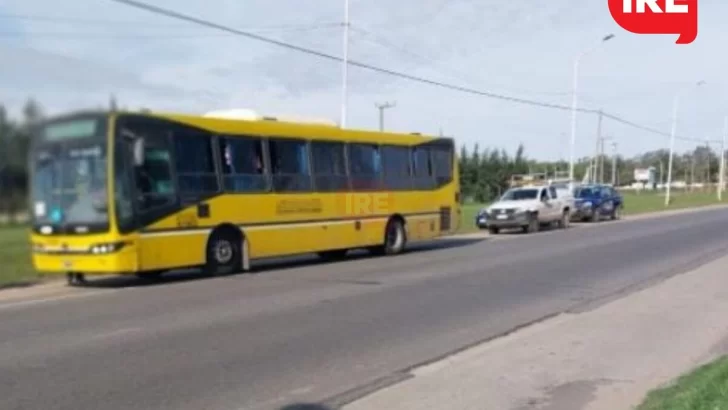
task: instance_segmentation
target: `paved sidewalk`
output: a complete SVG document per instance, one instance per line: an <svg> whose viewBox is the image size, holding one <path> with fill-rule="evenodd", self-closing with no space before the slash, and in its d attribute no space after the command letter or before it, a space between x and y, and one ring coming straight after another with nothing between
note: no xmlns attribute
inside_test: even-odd
<svg viewBox="0 0 728 410"><path fill-rule="evenodd" d="M611 410L630 409L641 402L646 392L707 361L728 352L728 326L725 313L728 309L728 256L700 268L581 314L565 314L426 366L413 370L411 379L374 393L344 407L345 410L385 409L389 410L422 409L475 410L577 410Z"/></svg>

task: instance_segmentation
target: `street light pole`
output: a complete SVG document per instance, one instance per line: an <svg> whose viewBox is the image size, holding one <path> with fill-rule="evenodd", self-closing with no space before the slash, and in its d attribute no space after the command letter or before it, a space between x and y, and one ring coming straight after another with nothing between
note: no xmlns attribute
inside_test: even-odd
<svg viewBox="0 0 728 410"><path fill-rule="evenodd" d="M595 46L581 53L575 58L573 63L572 94L571 117L570 157L569 166L569 176L571 187L573 189L574 179L575 146L576 142L576 128L578 105L577 93L578 91L578 86L579 66L581 58L603 43L614 38L614 34L608 34Z"/></svg>
<svg viewBox="0 0 728 410"><path fill-rule="evenodd" d="M384 130L384 110L391 108L396 107L396 102L390 103L391 102L386 102L382 104L375 104L376 107L379 111L379 130L382 131Z"/></svg>
<svg viewBox="0 0 728 410"><path fill-rule="evenodd" d="M673 99L672 120L670 139L670 144L668 166L668 170L665 200L665 207L669 206L671 197L672 173L673 166L674 148L676 135L677 119L679 100L682 91L677 93L676 93ZM694 86L698 87L705 84L705 81L700 80Z"/></svg>

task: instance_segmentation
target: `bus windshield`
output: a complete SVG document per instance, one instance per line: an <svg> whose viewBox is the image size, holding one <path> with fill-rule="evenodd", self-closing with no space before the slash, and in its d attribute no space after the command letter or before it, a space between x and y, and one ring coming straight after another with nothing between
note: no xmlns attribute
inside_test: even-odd
<svg viewBox="0 0 728 410"><path fill-rule="evenodd" d="M108 224L107 153L103 135L73 139L56 140L43 138L43 135L61 135L59 134L41 133L40 140L33 150L30 163L31 173L31 194L33 218L36 224L41 225L75 227L77 232L83 232L83 226L103 224Z"/></svg>

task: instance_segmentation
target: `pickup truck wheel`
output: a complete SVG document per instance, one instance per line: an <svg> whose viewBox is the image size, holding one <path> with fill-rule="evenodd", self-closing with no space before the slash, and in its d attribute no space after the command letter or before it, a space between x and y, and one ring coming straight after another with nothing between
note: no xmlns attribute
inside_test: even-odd
<svg viewBox="0 0 728 410"><path fill-rule="evenodd" d="M570 215L568 210L565 210L562 214L561 220L559 221L559 225L561 229L566 229L569 227L570 221Z"/></svg>
<svg viewBox="0 0 728 410"><path fill-rule="evenodd" d="M600 220L600 208L597 208L593 210L590 221L594 223L599 222Z"/></svg>
<svg viewBox="0 0 728 410"><path fill-rule="evenodd" d="M524 228L524 232L527 233L534 233L538 232L540 227L540 223L537 215L532 215L527 226L525 227Z"/></svg>

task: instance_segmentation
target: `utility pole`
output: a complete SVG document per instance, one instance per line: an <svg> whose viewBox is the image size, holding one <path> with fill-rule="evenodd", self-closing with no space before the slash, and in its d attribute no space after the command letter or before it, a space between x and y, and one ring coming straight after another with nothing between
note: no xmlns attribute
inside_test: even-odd
<svg viewBox="0 0 728 410"><path fill-rule="evenodd" d="M599 182L604 184L605 180L604 174L605 168L604 162L605 158L605 151L604 147L605 145L605 141L610 140L614 139L613 138L608 136L605 136L601 138L600 150L599 161L599 171L600 175Z"/></svg>
<svg viewBox="0 0 728 410"><path fill-rule="evenodd" d="M109 106L109 110L112 112L117 112L118 110L118 106L117 101L115 95L112 94L110 97Z"/></svg>
<svg viewBox="0 0 728 410"><path fill-rule="evenodd" d="M662 160L660 158L659 162L660 168L660 183L663 187L665 186L664 171L664 164Z"/></svg>
<svg viewBox="0 0 728 410"><path fill-rule="evenodd" d="M593 183L602 183L605 181L604 174L604 161L605 157L604 148L604 144L606 140L611 140L614 138L607 136L601 136L601 127L599 127L599 134L597 139L595 157L594 155L593 178L591 178Z"/></svg>
<svg viewBox="0 0 728 410"><path fill-rule="evenodd" d="M595 154L593 162L593 167L591 167L592 171L590 180L591 179L592 184L597 182L597 167L600 149L600 145L602 137L602 128L603 114L602 110L599 110L598 115L598 120L596 141Z"/></svg>
<svg viewBox="0 0 728 410"><path fill-rule="evenodd" d="M693 153L691 156L690 177L690 192L692 192L694 187L695 181L694 172L695 174L695 163L696 151L693 151Z"/></svg>
<svg viewBox="0 0 728 410"><path fill-rule="evenodd" d="M728 132L728 115L724 119L724 123L721 148L720 163L719 179L718 196L718 200L722 202L722 193L725 188L725 171L726 160L725 156L726 144L726 140Z"/></svg>
<svg viewBox="0 0 728 410"><path fill-rule="evenodd" d="M598 160L599 158L599 169L598 167L599 175L599 183L604 183L604 153L605 137L602 137L600 144L600 150Z"/></svg>
<svg viewBox="0 0 728 410"><path fill-rule="evenodd" d="M710 192L712 180L711 175L710 161L711 157L710 146L708 141L706 141L707 164L706 177L706 183L707 191Z"/></svg>
<svg viewBox="0 0 728 410"><path fill-rule="evenodd" d="M350 21L349 4L349 0L345 0L344 21L343 46L342 77L342 90L341 113L341 127L345 128L347 124L348 87L349 43Z"/></svg>
<svg viewBox="0 0 728 410"><path fill-rule="evenodd" d="M611 178L612 182L612 186L615 187L617 186L617 182L616 178L617 172L617 144L616 142L612 142L613 153L612 158L612 176Z"/></svg>
<svg viewBox="0 0 728 410"><path fill-rule="evenodd" d="M384 110L391 108L396 107L396 102L392 103L388 102L386 102L382 104L375 104L376 107L379 111L379 130L382 131L384 130Z"/></svg>

